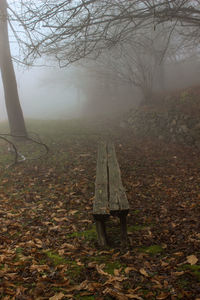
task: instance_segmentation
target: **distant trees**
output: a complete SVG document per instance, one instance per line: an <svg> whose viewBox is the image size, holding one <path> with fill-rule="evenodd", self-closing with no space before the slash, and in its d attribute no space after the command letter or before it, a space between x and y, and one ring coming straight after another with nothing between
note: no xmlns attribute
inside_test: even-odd
<svg viewBox="0 0 200 300"><path fill-rule="evenodd" d="M11 56L9 40L8 33L8 23L7 4L7 0L1 0L0 3L0 67L3 84L5 97L5 100L8 117L11 134L17 136L21 136L26 137L27 134L23 115L22 110L20 104L18 92L16 79L14 70Z"/></svg>

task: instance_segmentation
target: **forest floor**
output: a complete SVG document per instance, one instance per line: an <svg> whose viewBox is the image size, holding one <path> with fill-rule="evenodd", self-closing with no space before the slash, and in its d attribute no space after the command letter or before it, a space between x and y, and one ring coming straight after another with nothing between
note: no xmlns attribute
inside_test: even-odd
<svg viewBox="0 0 200 300"><path fill-rule="evenodd" d="M0 153L0 220L1 224L0 235L0 299L49 299L54 300L65 299L106 300L117 299L121 300L134 299L200 299L200 225L199 221L200 211L200 162L199 153L196 149L176 144L167 144L162 141L136 137L129 131L110 124L93 123L75 120L76 121L32 121L28 123L29 129L38 133L51 150L47 157L28 161L6 168L11 161L11 154L7 154L7 147L2 142ZM123 183L130 203L130 211L128 217L128 235L129 241L127 249L121 249L118 218L109 219L108 234L111 246L103 249L98 246L95 227L92 215L97 151L97 142L106 136L111 138L115 143L117 155L121 170ZM24 145L18 145L21 152L28 149L29 157L36 158L41 149L35 145L28 143Z"/></svg>

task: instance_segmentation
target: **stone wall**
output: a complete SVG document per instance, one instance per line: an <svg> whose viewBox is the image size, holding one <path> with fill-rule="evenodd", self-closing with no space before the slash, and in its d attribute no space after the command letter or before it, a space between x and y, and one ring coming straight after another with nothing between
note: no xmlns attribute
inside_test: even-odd
<svg viewBox="0 0 200 300"><path fill-rule="evenodd" d="M190 113L181 112L179 109L172 107L168 110L159 111L154 108L148 107L141 107L136 110L132 110L121 123L121 127L126 127L130 128L137 134L141 136L153 136L163 140L182 143L190 145L195 145L200 151L200 116L196 114L193 115Z"/></svg>

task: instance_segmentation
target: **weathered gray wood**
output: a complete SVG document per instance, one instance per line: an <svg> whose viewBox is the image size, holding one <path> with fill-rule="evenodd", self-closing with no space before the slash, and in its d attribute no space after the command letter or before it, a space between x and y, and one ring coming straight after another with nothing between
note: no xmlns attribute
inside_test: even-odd
<svg viewBox="0 0 200 300"><path fill-rule="evenodd" d="M109 208L111 213L123 211L124 210L128 212L129 208L129 204L122 184L121 178L121 174L120 169L118 164L114 147L113 143L109 142L107 146L108 155L108 159L109 187Z"/></svg>
<svg viewBox="0 0 200 300"><path fill-rule="evenodd" d="M129 205L122 183L121 178L121 174L119 166L117 160L115 151L114 144L110 142L108 144L101 142L98 147L97 168L96 172L95 193L95 197L93 205L93 213L96 224L96 228L98 236L98 241L101 246L107 246L107 240L105 223L106 219L110 214L118 216L120 218L121 238L122 242L122 246L126 246L127 242L127 228L126 217L128 213L129 209Z"/></svg>
<svg viewBox="0 0 200 300"><path fill-rule="evenodd" d="M96 219L96 228L98 237L98 241L100 246L107 246L106 228L105 227L105 220L101 219L103 220L99 219Z"/></svg>
<svg viewBox="0 0 200 300"><path fill-rule="evenodd" d="M93 215L109 215L108 194L108 184L107 163L107 152L106 143L102 142L100 142L98 148L98 152L97 163L96 172L95 193L95 198L93 208Z"/></svg>

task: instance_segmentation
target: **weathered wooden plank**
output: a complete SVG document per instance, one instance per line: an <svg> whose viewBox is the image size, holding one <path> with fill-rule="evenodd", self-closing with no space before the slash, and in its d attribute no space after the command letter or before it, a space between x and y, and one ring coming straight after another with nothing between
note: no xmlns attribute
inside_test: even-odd
<svg viewBox="0 0 200 300"><path fill-rule="evenodd" d="M109 214L108 195L108 184L107 163L107 150L106 143L102 142L98 144L98 151L97 164L96 171L95 192L95 196L93 208L93 215L107 215Z"/></svg>
<svg viewBox="0 0 200 300"><path fill-rule="evenodd" d="M129 204L122 183L121 178L121 174L119 166L117 161L115 149L113 143L109 142L107 147L108 157L108 163L109 183L109 206L111 213L114 212L118 212L122 210L129 210Z"/></svg>

